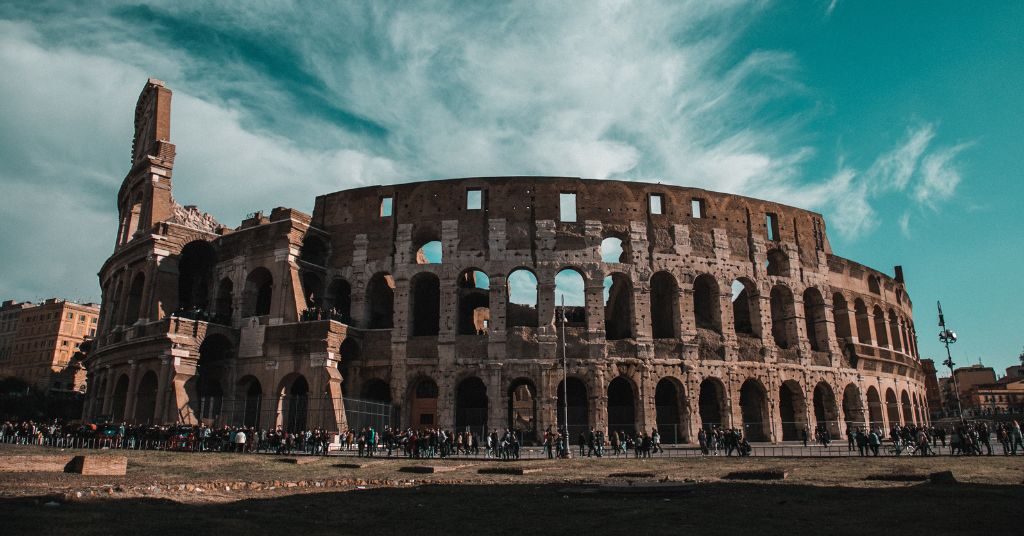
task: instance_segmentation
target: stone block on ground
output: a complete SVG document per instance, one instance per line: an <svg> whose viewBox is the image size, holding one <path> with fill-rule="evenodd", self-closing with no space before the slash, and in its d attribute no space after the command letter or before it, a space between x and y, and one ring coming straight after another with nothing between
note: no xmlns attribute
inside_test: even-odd
<svg viewBox="0 0 1024 536"><path fill-rule="evenodd" d="M0 473L13 472L63 472L72 457L66 456L42 455L14 455L12 456L0 456Z"/></svg>
<svg viewBox="0 0 1024 536"><path fill-rule="evenodd" d="M64 472L81 474L85 476L122 476L126 475L127 465L127 456L97 455L83 455L81 456L76 456L64 467Z"/></svg>

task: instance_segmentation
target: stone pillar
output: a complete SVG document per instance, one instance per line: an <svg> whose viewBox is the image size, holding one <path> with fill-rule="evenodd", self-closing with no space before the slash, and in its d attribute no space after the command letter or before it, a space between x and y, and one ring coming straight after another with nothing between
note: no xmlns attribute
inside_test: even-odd
<svg viewBox="0 0 1024 536"><path fill-rule="evenodd" d="M644 430L648 432L657 427L657 415L655 395L656 386L658 379L652 376L650 368L641 364L639 377L637 399L637 405L640 413L638 421L639 426Z"/></svg>
<svg viewBox="0 0 1024 536"><path fill-rule="evenodd" d="M117 378L114 377L114 370L108 365L105 369L105 375L107 379L106 384L106 390L102 411L102 415L110 415L112 410L113 402L113 394Z"/></svg>
<svg viewBox="0 0 1024 536"><path fill-rule="evenodd" d="M488 302L490 318L488 324L488 358L492 360L500 360L506 358L507 328L507 314L508 292L506 274L496 272L493 276L489 274L489 281Z"/></svg>
<svg viewBox="0 0 1024 536"><path fill-rule="evenodd" d="M585 281L585 287L584 291L587 329L586 342L589 348L588 354L591 359L601 359L605 354L605 335L604 292L603 281L591 274ZM628 356L616 356L620 357L630 357Z"/></svg>
<svg viewBox="0 0 1024 536"><path fill-rule="evenodd" d="M124 421L134 423L135 406L137 399L136 393L138 377L138 362L135 360L128 362L130 363L129 376L129 380L126 399Z"/></svg>
<svg viewBox="0 0 1024 536"><path fill-rule="evenodd" d="M158 376L158 384L156 394L156 401L155 408L154 423L160 425L169 422L165 414L168 395L169 373L169 367L172 357L169 355L162 355L160 359L161 364Z"/></svg>

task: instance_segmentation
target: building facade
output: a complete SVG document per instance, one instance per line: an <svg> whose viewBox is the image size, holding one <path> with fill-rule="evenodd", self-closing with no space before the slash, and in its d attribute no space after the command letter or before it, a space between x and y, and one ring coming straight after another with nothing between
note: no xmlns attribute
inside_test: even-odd
<svg viewBox="0 0 1024 536"><path fill-rule="evenodd" d="M558 177L468 178L352 189L316 197L312 216L287 207L253 215L231 230L194 208L178 206L170 196L175 149L170 142L170 89L150 79L137 102L133 163L117 198L121 224L114 252L99 272L105 307L95 348L87 359L90 387L85 416L142 422L177 422L344 429L357 412L352 404L373 401L393 406L398 425L482 430L512 426L534 436L567 420L572 433L586 428L661 431L665 442L693 442L700 426L742 427L752 440L783 441L820 426L840 435L849 427L926 422L928 411L909 295L899 266L893 277L833 254L821 215L766 201L696 189L653 184Z"/></svg>
<svg viewBox="0 0 1024 536"><path fill-rule="evenodd" d="M13 326L13 331L5 331L6 347L0 350L7 350L0 359L0 379L14 378L40 390L85 391L85 374L73 365L73 359L83 342L95 336L98 326L99 306L95 304L81 304L51 297L40 304L5 302L0 314L1 325Z"/></svg>

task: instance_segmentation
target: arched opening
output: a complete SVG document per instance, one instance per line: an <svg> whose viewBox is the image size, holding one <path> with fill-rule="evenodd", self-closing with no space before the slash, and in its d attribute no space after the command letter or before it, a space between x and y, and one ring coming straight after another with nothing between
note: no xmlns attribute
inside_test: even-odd
<svg viewBox="0 0 1024 536"><path fill-rule="evenodd" d="M700 385L698 408L703 429L709 430L715 427L721 427L727 422L725 410L725 391L722 382L716 378L705 378Z"/></svg>
<svg viewBox="0 0 1024 536"><path fill-rule="evenodd" d="M317 310L324 305L323 294L323 282L320 276L313 272L302 272L300 279L307 310Z"/></svg>
<svg viewBox="0 0 1024 536"><path fill-rule="evenodd" d="M687 414L684 401L682 384L677 379L665 377L658 382L655 392L656 420L659 434L663 443L670 444L686 443L688 441L686 424Z"/></svg>
<svg viewBox="0 0 1024 536"><path fill-rule="evenodd" d="M313 235L307 234L304 240L299 257L300 261L321 267L326 266L328 255L328 246L326 241L320 237Z"/></svg>
<svg viewBox="0 0 1024 536"><path fill-rule="evenodd" d="M139 382L136 393L136 401L133 419L135 423L148 425L154 423L157 396L158 382L156 373L151 370L143 375Z"/></svg>
<svg viewBox="0 0 1024 536"><path fill-rule="evenodd" d="M872 275L868 277L868 282L869 292L876 294L880 294L880 280L878 276Z"/></svg>
<svg viewBox="0 0 1024 536"><path fill-rule="evenodd" d="M255 428L260 426L261 420L261 410L263 394L262 386L258 379L251 375L246 376L239 380L236 392L242 397L242 422L243 426Z"/></svg>
<svg viewBox="0 0 1024 536"><path fill-rule="evenodd" d="M440 318L440 285L439 278L431 273L423 272L414 276L410 283L411 313L409 317L411 336L435 336L439 334Z"/></svg>
<svg viewBox="0 0 1024 536"><path fill-rule="evenodd" d="M863 421L863 409L859 389L855 384L851 383L846 386L843 395L843 412L847 430L863 428L865 424Z"/></svg>
<svg viewBox="0 0 1024 536"><path fill-rule="evenodd" d="M839 415L835 395L830 385L822 381L815 386L813 394L813 402L816 422L819 430L823 429L827 429L832 438L838 438L842 434L839 425Z"/></svg>
<svg viewBox="0 0 1024 536"><path fill-rule="evenodd" d="M579 327L586 328L587 318L585 304L585 285L583 275L574 269L568 268L558 272L555 277L555 287L554 291L555 303L558 311L563 311L566 319L566 326L575 328ZM561 320L556 318L556 324Z"/></svg>
<svg viewBox="0 0 1024 536"><path fill-rule="evenodd" d="M783 251L779 249L772 249L767 252L766 267L767 276L788 276L790 273L789 259L787 254Z"/></svg>
<svg viewBox="0 0 1024 536"><path fill-rule="evenodd" d="M790 380L785 382L780 386L779 397L779 402L781 425L784 441L801 440L803 432L807 425L805 399L800 385L796 381Z"/></svg>
<svg viewBox="0 0 1024 536"><path fill-rule="evenodd" d="M273 278L269 270L263 267L259 267L250 272L246 280L243 296L242 317L262 316L269 315L271 310L273 285Z"/></svg>
<svg viewBox="0 0 1024 536"><path fill-rule="evenodd" d="M679 337L680 314L679 309L679 289L676 279L671 273L664 271L659 271L652 276L650 283L650 294L652 337L656 339L667 339Z"/></svg>
<svg viewBox="0 0 1024 536"><path fill-rule="evenodd" d="M414 427L432 427L436 425L436 421L438 390L437 384L432 380L428 378L421 378L413 384L411 390L412 395L410 405L410 424Z"/></svg>
<svg viewBox="0 0 1024 536"><path fill-rule="evenodd" d="M844 296L840 293L833 294L833 315L836 335L838 339L847 339L852 338L852 332L849 317L848 304Z"/></svg>
<svg viewBox="0 0 1024 536"><path fill-rule="evenodd" d="M326 306L332 319L348 325L352 324L351 311L351 286L346 280L339 278L335 278L329 286L326 297Z"/></svg>
<svg viewBox="0 0 1024 536"><path fill-rule="evenodd" d="M914 418L914 413L910 398L906 390L901 392L902 414L903 418L901 424L906 425L912 424Z"/></svg>
<svg viewBox="0 0 1024 536"><path fill-rule="evenodd" d="M578 378L570 377L567 382L560 382L557 391L557 414L556 419L560 430L568 429L568 437L570 441L574 440L580 433L589 430L588 392L585 384ZM566 417L568 417L568 426L566 429Z"/></svg>
<svg viewBox="0 0 1024 536"><path fill-rule="evenodd" d="M606 340L619 340L633 337L633 301L631 281L625 274L617 273L605 277L604 303L605 309L605 334Z"/></svg>
<svg viewBox="0 0 1024 536"><path fill-rule="evenodd" d="M376 402L384 404L390 404L392 400L390 387L388 383L381 379L370 379L364 383L360 392L360 398L363 400Z"/></svg>
<svg viewBox="0 0 1024 536"><path fill-rule="evenodd" d="M622 263L625 256L624 244L623 240L617 237L612 236L604 239L603 240L600 247L600 251L602 262L607 263Z"/></svg>
<svg viewBox="0 0 1024 536"><path fill-rule="evenodd" d="M874 324L876 336L877 346L882 347L888 347L888 339L885 315L882 309L877 304L873 309Z"/></svg>
<svg viewBox="0 0 1024 536"><path fill-rule="evenodd" d="M782 349L787 349L796 345L797 339L796 314L794 300L792 292L789 288L783 285L776 285L772 288L770 297L772 321L772 333L776 346Z"/></svg>
<svg viewBox="0 0 1024 536"><path fill-rule="evenodd" d="M901 340L901 330L899 324L898 318L894 310L889 309L888 313L889 323L889 330L892 335L892 345L893 349L899 352L902 352L904 347Z"/></svg>
<svg viewBox="0 0 1024 536"><path fill-rule="evenodd" d="M521 378L512 382L508 390L508 427L513 430L523 431L524 437L536 439L537 392L533 382L528 379Z"/></svg>
<svg viewBox="0 0 1024 536"><path fill-rule="evenodd" d="M537 301L538 295L537 278L531 271L524 269L518 269L513 271L508 275L506 283L507 300L506 313L506 326L510 328L516 326L537 327L538 323Z"/></svg>
<svg viewBox="0 0 1024 536"><path fill-rule="evenodd" d="M761 321L759 303L759 297L756 285L750 280L746 278L740 278L733 281L731 285L732 297L733 321L735 334L757 337L761 337Z"/></svg>
<svg viewBox="0 0 1024 536"><path fill-rule="evenodd" d="M890 388L886 390L885 398L886 412L890 427L900 423L899 406L896 393Z"/></svg>
<svg viewBox="0 0 1024 536"><path fill-rule="evenodd" d="M197 400L190 400L190 406L199 419L209 422L216 422L221 415L224 395L224 382L228 380L232 358L232 347L230 342L224 335L210 335L205 338L199 349L199 356L196 367L196 375L189 381L194 382Z"/></svg>
<svg viewBox="0 0 1024 536"><path fill-rule="evenodd" d="M389 329L393 327L393 311L395 283L393 277L386 273L376 273L367 284L366 297L366 321L368 329Z"/></svg>
<svg viewBox="0 0 1024 536"><path fill-rule="evenodd" d="M822 352L829 351L829 345L826 314L825 304L821 293L815 287L809 287L804 291L803 298L806 331L808 340L812 350Z"/></svg>
<svg viewBox="0 0 1024 536"><path fill-rule="evenodd" d="M113 394L112 415L113 422L124 422L126 419L125 411L127 404L129 378L127 374L122 374L116 382Z"/></svg>
<svg viewBox="0 0 1024 536"><path fill-rule="evenodd" d="M423 245L416 250L416 264L438 264L442 263L442 258L443 254L441 241L433 240L423 244Z"/></svg>
<svg viewBox="0 0 1024 536"><path fill-rule="evenodd" d="M750 377L742 384L740 392L740 402L743 427L743 435L750 441L768 441L769 435L770 423L767 398L767 392L761 382Z"/></svg>
<svg viewBox="0 0 1024 536"><path fill-rule="evenodd" d="M283 382L281 391L283 427L287 432L297 432L306 430L309 404L309 386L307 381L302 375L296 374L289 381Z"/></svg>
<svg viewBox="0 0 1024 536"><path fill-rule="evenodd" d="M129 291L125 314L125 325L130 326L134 324L139 320L140 316L144 316L141 311L142 307L142 301L145 284L145 277L142 273L138 273L133 279Z"/></svg>
<svg viewBox="0 0 1024 536"><path fill-rule="evenodd" d="M471 269L462 272L457 280L458 290L458 335L483 335L487 333L490 320L489 297L489 277L482 271Z"/></svg>
<svg viewBox="0 0 1024 536"><path fill-rule="evenodd" d="M854 309L856 318L857 332L857 337L860 343L870 345L873 343L870 331L870 322L867 308L862 299L856 298L854 305Z"/></svg>
<svg viewBox="0 0 1024 536"><path fill-rule="evenodd" d="M629 434L637 433L636 424L635 397L631 382L620 375L610 382L607 389L608 405L608 432L620 431Z"/></svg>
<svg viewBox="0 0 1024 536"><path fill-rule="evenodd" d="M884 428L884 423L882 411L882 407L880 395L873 385L867 389L867 395L869 419L869 427L872 429L876 429L880 430Z"/></svg>
<svg viewBox="0 0 1024 536"><path fill-rule="evenodd" d="M195 240L185 245L181 252L178 263L178 310L209 312L209 297L214 275L214 270L217 260L216 253L211 243L204 240Z"/></svg>
<svg viewBox="0 0 1024 536"><path fill-rule="evenodd" d="M720 292L717 281L711 276L707 274L701 274L694 280L693 289L694 311L694 319L697 328L711 330L720 334L721 330Z"/></svg>
<svg viewBox="0 0 1024 536"><path fill-rule="evenodd" d="M456 387L455 408L455 427L457 432L466 431L471 431L476 434L485 434L487 426L488 400L486 386L479 377L470 377L461 381Z"/></svg>
<svg viewBox="0 0 1024 536"><path fill-rule="evenodd" d="M221 324L230 325L233 317L233 282L228 278L223 278L218 285L214 320Z"/></svg>

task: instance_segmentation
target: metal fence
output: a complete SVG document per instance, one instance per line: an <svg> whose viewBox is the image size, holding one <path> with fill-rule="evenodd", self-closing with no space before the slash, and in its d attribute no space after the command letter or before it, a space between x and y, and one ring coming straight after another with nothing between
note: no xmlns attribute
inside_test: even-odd
<svg viewBox="0 0 1024 536"><path fill-rule="evenodd" d="M200 397L192 401L188 407L179 409L178 422L197 421L213 428L242 426L260 429L280 428L292 432L315 428L335 429L335 413L343 407L349 430L358 430L370 425L379 430L387 426L396 426L399 421L399 407L384 402L352 398L333 399L328 397L299 395L295 396L273 397L254 396L237 398L219 397ZM152 418L131 420L119 417L116 410L110 419L115 422L126 421L138 424L158 424ZM152 411L144 410L142 414L152 415Z"/></svg>

